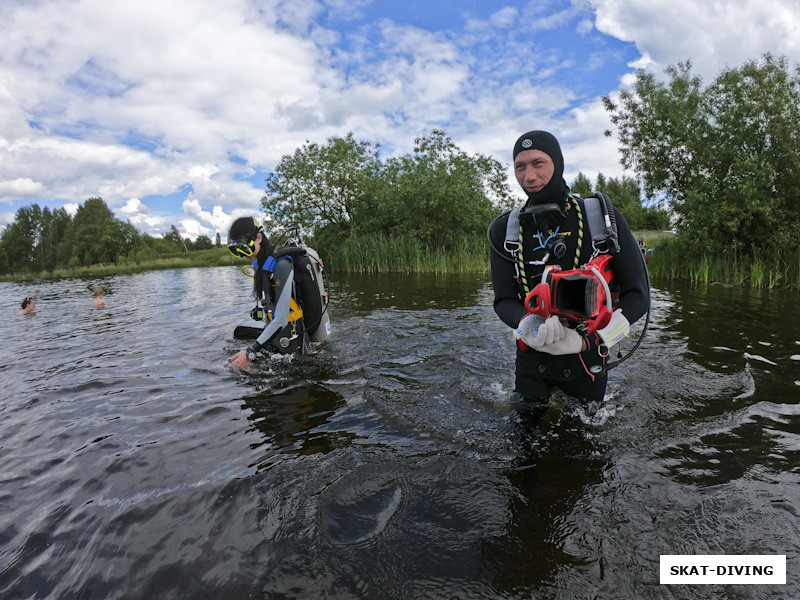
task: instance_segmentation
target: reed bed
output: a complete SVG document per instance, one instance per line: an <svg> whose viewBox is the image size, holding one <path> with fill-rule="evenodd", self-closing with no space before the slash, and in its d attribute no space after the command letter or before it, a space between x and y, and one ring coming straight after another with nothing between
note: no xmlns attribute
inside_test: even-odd
<svg viewBox="0 0 800 600"><path fill-rule="evenodd" d="M324 253L324 261L330 270L369 273L401 272L406 273L434 273L438 274L476 272L486 272L488 268L488 250L486 242L482 240L461 240L450 250L437 249L408 238L387 236L380 234L368 237L353 237Z"/></svg>
<svg viewBox="0 0 800 600"><path fill-rule="evenodd" d="M766 289L771 289L776 287L800 289L800 249L779 250L769 254L758 254L752 257L744 257L733 252L723 251L716 254L689 255L681 250L675 239L660 243L649 256L648 269L652 278L672 280L687 280L697 284L720 283Z"/></svg>
<svg viewBox="0 0 800 600"><path fill-rule="evenodd" d="M644 232L645 241L654 250L649 254L648 269L652 279L681 280L703 285L719 283L770 289L776 287L800 290L800 248L777 251L771 254L743 257L732 252L696 255L684 252L677 237L659 232ZM449 250L436 249L408 238L380 235L350 238L331 248L319 248L327 268L332 271L371 273L484 273L489 271L489 254L485 239L462 239ZM0 277L0 281L28 281L40 279L75 278L95 278L160 269L238 265L244 264L229 254L224 247L151 259L51 271L14 273ZM633 232L637 238L641 233Z"/></svg>

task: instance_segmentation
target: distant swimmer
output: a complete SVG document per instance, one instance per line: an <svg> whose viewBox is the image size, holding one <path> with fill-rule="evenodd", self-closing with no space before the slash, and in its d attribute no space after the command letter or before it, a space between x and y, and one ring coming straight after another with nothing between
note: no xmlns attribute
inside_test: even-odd
<svg viewBox="0 0 800 600"><path fill-rule="evenodd" d="M22 301L21 306L22 310L20 314L25 315L30 315L35 314L36 307L35 302L33 297L27 297Z"/></svg>
<svg viewBox="0 0 800 600"><path fill-rule="evenodd" d="M106 303L104 299L104 293L102 289L96 286L93 291L94 295L94 304L97 309L102 309L106 307Z"/></svg>

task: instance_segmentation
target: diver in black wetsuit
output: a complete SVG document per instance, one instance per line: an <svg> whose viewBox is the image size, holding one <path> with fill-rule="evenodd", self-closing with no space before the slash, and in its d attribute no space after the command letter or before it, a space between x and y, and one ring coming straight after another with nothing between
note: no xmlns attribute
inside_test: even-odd
<svg viewBox="0 0 800 600"><path fill-rule="evenodd" d="M309 339L301 317L295 318L293 305L298 306L295 294L293 261L289 260L275 260L273 256L273 247L264 231L253 217L243 217L234 221L230 228L228 246L229 251L236 256L254 260L254 296L264 308L262 309L263 319L266 323L264 330L252 344L229 359L231 366L246 368L258 357L261 350L269 350L283 354L292 353L308 354Z"/></svg>
<svg viewBox="0 0 800 600"><path fill-rule="evenodd" d="M565 270L575 269L587 263L594 253L587 219L582 218L583 200L571 195L563 177L564 164L560 146L552 134L542 131L531 131L518 138L513 150L515 177L529 198L524 207L534 209L520 214L520 246L521 262L507 242L508 212L493 220L488 232L491 247L491 271L495 295L494 308L501 320L516 331L515 337L527 343L527 349L517 348L515 391L527 399L545 401L555 386L574 396L591 400L603 400L607 382L606 357L608 351L597 334L583 336L553 315L546 320L527 311L523 303L526 295L540 279L546 265L558 265ZM640 250L622 214L615 208L619 250L611 259L615 286L619 292L618 307L629 323L633 323L647 311L649 306L649 285Z"/></svg>

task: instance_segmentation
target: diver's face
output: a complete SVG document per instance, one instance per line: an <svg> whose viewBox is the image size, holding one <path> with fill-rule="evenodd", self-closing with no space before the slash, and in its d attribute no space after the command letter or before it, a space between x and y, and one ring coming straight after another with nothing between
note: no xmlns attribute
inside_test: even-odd
<svg viewBox="0 0 800 600"><path fill-rule="evenodd" d="M553 176L555 167L552 158L543 151L535 149L521 151L516 157L514 161L515 176L520 186L529 194L535 193L541 191L549 182Z"/></svg>

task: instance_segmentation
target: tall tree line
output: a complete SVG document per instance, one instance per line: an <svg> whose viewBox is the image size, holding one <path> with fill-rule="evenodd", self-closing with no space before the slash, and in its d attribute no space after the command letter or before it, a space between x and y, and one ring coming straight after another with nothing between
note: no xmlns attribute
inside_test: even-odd
<svg viewBox="0 0 800 600"><path fill-rule="evenodd" d="M612 199L613 203L622 213L632 230L664 230L670 228L670 216L668 210L662 207L660 202L645 202L642 198L642 191L635 179L625 176L620 179L613 178L607 179L603 174L599 173L594 184L586 175L580 172L571 186L571 192L583 197L589 196L596 192L601 192L606 194Z"/></svg>
<svg viewBox="0 0 800 600"><path fill-rule="evenodd" d="M381 160L377 144L356 140L352 134L328 139L326 144L307 143L292 154L284 156L267 180L266 193L260 203L270 217L271 227L277 231L297 224L315 235L315 243L323 251L354 238L376 236L405 238L432 248L447 251L467 243L479 247L483 242L487 226L496 215L517 203L508 185L509 167L490 157L480 154L469 155L455 145L442 129L434 129L430 134L416 138L412 153ZM631 178L606 180L600 173L595 187L584 174L579 174L572 190L586 197L595 191L608 192L634 229L663 229L669 227L669 216L664 209L643 206L639 185Z"/></svg>
<svg viewBox="0 0 800 600"><path fill-rule="evenodd" d="M43 210L37 203L17 210L13 223L0 234L0 274L27 272L53 271L58 268L73 268L98 264L109 264L153 260L162 256L193 250L200 250L213 247L212 241L206 236L199 236L194 242L181 237L175 226L161 238L139 233L131 223L116 218L101 198L90 198L80 205L73 218L62 207L51 211L47 206Z"/></svg>

